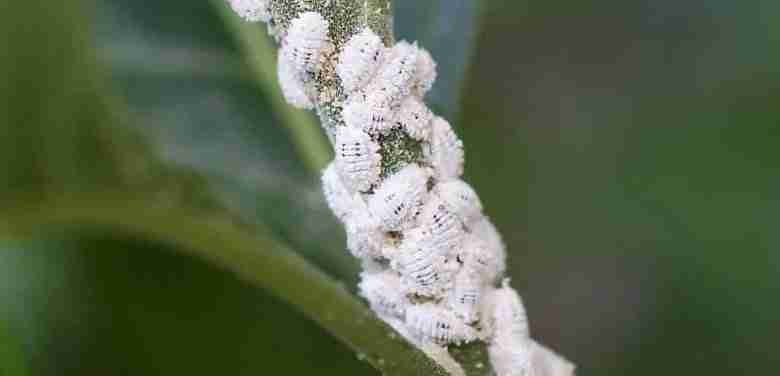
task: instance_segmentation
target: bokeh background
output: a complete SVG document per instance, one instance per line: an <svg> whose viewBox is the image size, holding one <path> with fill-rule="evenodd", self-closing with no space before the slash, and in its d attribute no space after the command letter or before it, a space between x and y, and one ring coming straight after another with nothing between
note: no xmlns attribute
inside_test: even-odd
<svg viewBox="0 0 780 376"><path fill-rule="evenodd" d="M452 118L467 146L467 175L509 245L510 276L527 303L534 336L578 363L579 375L691 375L774 374L780 367L776 338L780 333L780 109L780 3L774 1L670 0L541 0L464 2L397 0L397 35L423 41L446 71L433 96L435 107ZM343 345L282 301L203 261L187 257L164 243L97 228L0 242L0 375L249 375L268 374L369 375L377 373ZM315 174L307 172L262 89L253 80L240 51L213 6L206 0L163 1L101 0L86 7L91 48L101 64L94 68L105 74L112 97L126 104L128 116L165 160L207 174L220 192L229 192L244 212L263 214L264 223L298 251L350 287L355 285L357 266L344 252L342 232L323 206ZM25 22L37 28L48 28L46 13Z"/></svg>

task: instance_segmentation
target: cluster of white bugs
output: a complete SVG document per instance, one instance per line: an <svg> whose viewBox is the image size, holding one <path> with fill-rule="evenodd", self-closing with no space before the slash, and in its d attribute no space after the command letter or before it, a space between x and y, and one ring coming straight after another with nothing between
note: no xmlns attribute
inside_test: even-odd
<svg viewBox="0 0 780 376"><path fill-rule="evenodd" d="M519 296L502 277L505 269L505 248L500 236L491 222L482 212L482 204L473 188L461 179L464 159L462 143L446 120L433 114L422 101L436 79L436 65L429 53L415 44L400 42L389 48L367 27L343 44L338 54L332 54L333 45L328 36L329 22L316 12L304 12L291 21L283 38L279 59L279 76L284 95L291 104L304 108L316 107L316 90L312 84L326 59L330 59L345 94L341 105L343 122L332 133L336 159L323 171L322 182L327 204L346 229L348 250L364 262L359 291L378 315L426 352L439 356L438 360L454 374L464 373L447 354L446 346L482 340L487 343L493 368L499 376L560 376L573 374L573 366L531 340L525 310ZM400 131L421 143L423 152L420 160L396 169L384 177L380 140L391 131ZM229 0L237 13L248 20L268 20L268 0Z"/></svg>

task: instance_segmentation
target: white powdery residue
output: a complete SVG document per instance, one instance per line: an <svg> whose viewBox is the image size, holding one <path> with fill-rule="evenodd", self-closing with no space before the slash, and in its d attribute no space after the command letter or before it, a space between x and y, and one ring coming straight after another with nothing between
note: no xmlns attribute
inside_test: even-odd
<svg viewBox="0 0 780 376"><path fill-rule="evenodd" d="M408 294L430 297L443 297L451 287L453 275L457 268L457 262L448 258L447 248L434 244L432 239L422 234L418 229L405 233L404 241L398 249L392 254L384 253L391 261L390 266L402 276L402 289Z"/></svg>
<svg viewBox="0 0 780 376"><path fill-rule="evenodd" d="M471 227L471 240L467 240L468 245L464 248L471 252L471 256L483 269L482 273L486 281L491 284L498 281L505 272L506 268L506 247L499 233L489 218L483 216L480 220L476 221Z"/></svg>
<svg viewBox="0 0 780 376"><path fill-rule="evenodd" d="M487 287L477 269L471 268L464 265L456 275L453 288L449 293L447 304L459 318L470 324L479 320L480 308L483 292L483 290Z"/></svg>
<svg viewBox="0 0 780 376"><path fill-rule="evenodd" d="M322 182L323 192L328 206L337 218L343 222L346 217L357 210L354 195L351 194L344 185L338 173L335 163L331 162L323 171L322 178Z"/></svg>
<svg viewBox="0 0 780 376"><path fill-rule="evenodd" d="M440 117L435 117L431 123L432 127L431 141L424 149L426 157L434 167L435 175L440 181L445 181L458 178L463 174L464 156L463 147L462 143L446 120Z"/></svg>
<svg viewBox="0 0 780 376"><path fill-rule="evenodd" d="M384 180L368 201L369 209L374 216L378 219L384 231L397 231L414 226L416 215L420 210L427 196L427 184L430 174L427 169L422 168L414 164L410 164Z"/></svg>
<svg viewBox="0 0 780 376"><path fill-rule="evenodd" d="M430 53L426 50L418 47L418 54L416 62L416 83L414 87L415 93L418 97L422 98L432 88L437 76L436 64Z"/></svg>
<svg viewBox="0 0 780 376"><path fill-rule="evenodd" d="M371 134L380 134L392 128L392 124L393 110L386 98L381 92L372 92L362 95L354 94L344 106L342 114L345 124L350 127L363 130Z"/></svg>
<svg viewBox="0 0 780 376"><path fill-rule="evenodd" d="M249 22L267 22L271 19L270 4L270 0L228 0L231 7L240 17Z"/></svg>
<svg viewBox="0 0 780 376"><path fill-rule="evenodd" d="M437 184L434 191L448 207L453 212L459 216L464 225L469 227L476 221L482 217L482 204L478 196L471 186L464 181L459 179L454 179Z"/></svg>

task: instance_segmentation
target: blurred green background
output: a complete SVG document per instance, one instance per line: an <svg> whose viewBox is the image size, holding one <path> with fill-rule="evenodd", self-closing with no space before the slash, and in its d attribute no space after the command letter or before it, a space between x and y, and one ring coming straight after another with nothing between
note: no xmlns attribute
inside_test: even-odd
<svg viewBox="0 0 780 376"><path fill-rule="evenodd" d="M780 365L775 349L780 317L780 110L780 3L775 1L671 0L542 1L484 1L479 12L469 1L422 2L397 0L397 34L430 47L445 77L432 94L433 106L453 119L467 149L467 175L508 243L510 273L528 308L534 337L575 361L581 375L774 374ZM2 241L0 248L0 375L142 375L373 374L377 373L348 349L282 301L205 262L184 256L168 243L94 228ZM322 203L316 174L307 172L263 91L253 80L240 51L210 2L204 0L138 1L101 0L86 7L90 52L100 64L72 63L107 79L109 96L127 108L125 116L165 161L201 172L227 201L251 219L260 212L264 226L353 290L358 268L343 249L343 233ZM50 44L28 46L23 50L0 46L0 69L12 69L17 51L54 51L38 64L42 76L61 67L59 50L73 48L53 39ZM15 20L4 30L58 28L45 12ZM8 85L0 88L6 106L21 92ZM11 14L9 4L0 5L0 21L9 24ZM21 126L2 119L3 132ZM54 5L40 8L54 12L68 7ZM34 152L17 146L16 155Z"/></svg>

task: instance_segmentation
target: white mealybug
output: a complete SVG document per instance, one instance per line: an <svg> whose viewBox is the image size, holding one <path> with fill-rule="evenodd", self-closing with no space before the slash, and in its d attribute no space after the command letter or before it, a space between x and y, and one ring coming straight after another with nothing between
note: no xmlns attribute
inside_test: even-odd
<svg viewBox="0 0 780 376"><path fill-rule="evenodd" d="M382 250L384 243L384 234L378 230L378 222L370 214L365 203L359 194L355 194L354 202L355 206L352 212L344 218L347 237L347 248L355 257L363 259L380 259L382 256Z"/></svg>
<svg viewBox="0 0 780 376"><path fill-rule="evenodd" d="M404 317L406 308L410 303L407 297L402 293L399 275L398 277L395 272L388 270L378 272L365 272L361 273L361 281L358 286L361 295L367 300L374 311L381 315L400 317Z"/></svg>
<svg viewBox="0 0 780 376"><path fill-rule="evenodd" d="M337 171L335 163L331 162L322 173L322 183L324 196L329 207L336 217L343 221L349 215L356 210L355 198L345 187Z"/></svg>
<svg viewBox="0 0 780 376"><path fill-rule="evenodd" d="M389 107L396 107L400 104L401 100L410 94L416 70L416 66L417 48L403 41L396 44L391 50L390 55L379 71L376 77L367 89L367 97L375 96L375 101L386 103Z"/></svg>
<svg viewBox="0 0 780 376"><path fill-rule="evenodd" d="M504 279L501 288L494 290L491 296L492 315L491 317L494 327L494 338L506 337L519 338L529 338L530 334L527 316L525 308L519 295L509 284L509 279Z"/></svg>
<svg viewBox="0 0 780 376"><path fill-rule="evenodd" d="M279 83L283 94L288 103L295 107L303 109L311 109L315 106L306 93L304 83L287 58L288 54L284 52L287 47L282 47L278 57L278 61L277 70Z"/></svg>
<svg viewBox="0 0 780 376"><path fill-rule="evenodd" d="M427 158L434 168L435 176L441 181L445 181L457 178L461 176L463 172L464 155L462 143L452 129L449 123L444 119L437 116L432 122L431 139L424 151Z"/></svg>
<svg viewBox="0 0 780 376"><path fill-rule="evenodd" d="M422 48L418 48L418 54L416 64L416 82L414 89L416 95L421 98L431 89L436 79L437 73L436 68L436 64L430 53L426 50Z"/></svg>
<svg viewBox="0 0 780 376"><path fill-rule="evenodd" d="M425 242L426 246L434 249L438 253L446 255L455 250L461 245L465 235L465 231L458 215L450 209L442 199L437 196L430 196L431 198L425 205L418 217L419 229L421 241Z"/></svg>
<svg viewBox="0 0 780 376"><path fill-rule="evenodd" d="M556 353L534 341L531 341L530 351L531 355L532 375L537 376L573 376L574 374L575 366Z"/></svg>
<svg viewBox="0 0 780 376"><path fill-rule="evenodd" d="M346 92L350 93L360 89L367 85L377 72L383 60L386 49L380 37L369 28L365 28L363 31L350 38L348 42L344 45L339 57L339 62L336 67L336 71Z"/></svg>
<svg viewBox="0 0 780 376"><path fill-rule="evenodd" d="M392 127L392 121L393 111L384 98L374 92L363 96L353 95L351 99L345 104L342 114L346 125L358 129L362 129L371 134L380 133L384 132Z"/></svg>
<svg viewBox="0 0 780 376"><path fill-rule="evenodd" d="M399 111L396 113L395 124L403 128L407 133L411 137L418 140L427 140L431 131L430 123L433 117L433 114L418 97L412 96L407 96L402 102Z"/></svg>
<svg viewBox="0 0 780 376"><path fill-rule="evenodd" d="M491 252L487 246L487 242L472 233L466 236L462 246L457 253L457 260L462 264L462 268L473 272L483 284L494 285L503 272L504 261L497 258L495 253Z"/></svg>
<svg viewBox="0 0 780 376"><path fill-rule="evenodd" d="M351 191L366 191L379 179L381 164L381 157L379 153L379 145L372 140L370 136L361 130L349 127L342 126L337 128L335 135L335 163L340 176L346 187Z"/></svg>
<svg viewBox="0 0 780 376"><path fill-rule="evenodd" d="M257 21L267 22L271 20L270 0L229 0L231 8L243 19L250 22L259 22Z"/></svg>
<svg viewBox="0 0 780 376"><path fill-rule="evenodd" d="M455 277L453 289L450 291L447 302L449 306L455 314L467 323L473 323L479 319L479 313L481 298L485 285L482 279L472 270L466 267L462 267Z"/></svg>
<svg viewBox="0 0 780 376"><path fill-rule="evenodd" d="M464 181L459 179L454 179L447 181L441 182L434 187L434 191L450 209L460 217L464 224L468 226L481 217L482 209L482 205L478 196L471 186Z"/></svg>
<svg viewBox="0 0 780 376"><path fill-rule="evenodd" d="M440 296L452 286L452 275L457 267L457 263L453 260L449 260L447 254L447 248L435 244L431 238L418 229L414 229L404 234L404 240L398 250L394 254L384 255L392 260L390 266L402 275L402 288L409 293L421 296Z"/></svg>
<svg viewBox="0 0 780 376"><path fill-rule="evenodd" d="M506 267L506 252L505 245L499 233L493 224L487 217L484 216L471 226L471 236L472 242L467 241L468 245L464 247L468 252L469 249L473 250L473 258L484 267L483 272L487 282L491 283L496 282L498 278L504 274Z"/></svg>
<svg viewBox="0 0 780 376"><path fill-rule="evenodd" d="M379 221L384 231L397 231L414 225L414 216L419 213L427 194L427 183L430 176L427 170L415 164L409 164L383 181L368 201L369 210Z"/></svg>
<svg viewBox="0 0 780 376"><path fill-rule="evenodd" d="M422 340L442 344L457 344L466 343L475 340L477 336L476 330L457 318L453 312L445 308L430 303L426 303L408 307L406 311L406 323L411 333Z"/></svg>
<svg viewBox="0 0 780 376"><path fill-rule="evenodd" d="M328 35L328 30L329 24L319 13L313 12L304 12L292 21L288 29L287 34L284 40L285 47L283 50L286 55L289 62L293 64L294 70L300 74L307 73L316 73L319 69L322 52L330 46Z"/></svg>
<svg viewBox="0 0 780 376"><path fill-rule="evenodd" d="M490 318L487 324L492 330L488 351L492 365L498 376L531 376L531 351L532 341L530 337L526 312L521 299L517 292L509 286L508 279L504 279L501 288L493 290L486 299L486 312L482 314Z"/></svg>

